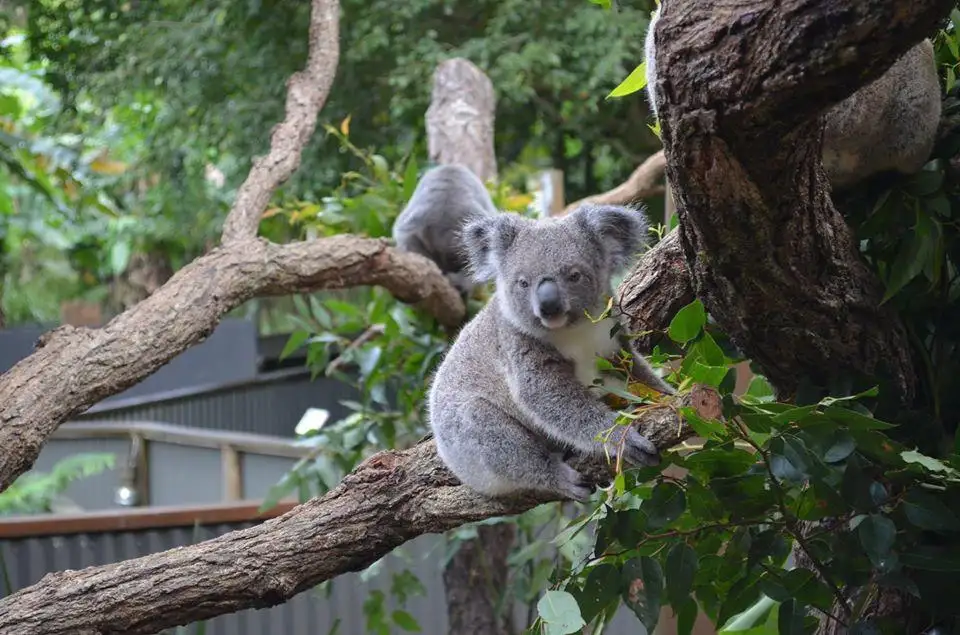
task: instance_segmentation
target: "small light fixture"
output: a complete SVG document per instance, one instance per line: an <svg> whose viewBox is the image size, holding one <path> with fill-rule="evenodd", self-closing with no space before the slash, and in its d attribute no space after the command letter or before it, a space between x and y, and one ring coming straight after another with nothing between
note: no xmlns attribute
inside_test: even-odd
<svg viewBox="0 0 960 635"><path fill-rule="evenodd" d="M118 506L131 507L138 505L138 497L135 489L127 484L123 484L115 490L114 501Z"/></svg>
<svg viewBox="0 0 960 635"><path fill-rule="evenodd" d="M127 461L122 474L120 486L115 490L114 497L115 504L125 507L131 507L138 506L140 503L137 485L137 467L142 449L142 441L141 437L136 435L131 437L131 446Z"/></svg>

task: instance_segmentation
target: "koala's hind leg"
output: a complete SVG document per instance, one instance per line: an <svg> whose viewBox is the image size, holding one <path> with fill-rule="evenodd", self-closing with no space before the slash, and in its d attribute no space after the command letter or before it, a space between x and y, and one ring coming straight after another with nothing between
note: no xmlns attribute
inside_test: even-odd
<svg viewBox="0 0 960 635"><path fill-rule="evenodd" d="M583 475L563 461L562 454L549 448L543 439L534 434L518 421L494 405L482 399L474 399L460 408L461 417L465 419L453 447L444 449L449 453L452 449L457 456L455 460L464 468L458 476L467 486L491 496L505 495L523 491L541 491L580 501L588 500L594 487Z"/></svg>

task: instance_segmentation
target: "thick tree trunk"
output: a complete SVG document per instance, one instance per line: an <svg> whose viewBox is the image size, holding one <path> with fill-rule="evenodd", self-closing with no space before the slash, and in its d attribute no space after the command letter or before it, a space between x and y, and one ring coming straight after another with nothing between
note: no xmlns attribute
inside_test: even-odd
<svg viewBox="0 0 960 635"><path fill-rule="evenodd" d="M908 402L915 392L915 378L904 328L892 310L878 305L883 289L858 256L851 233L830 199L820 159L822 130L820 113L887 69L893 61L930 31L953 3L943 0L898 3L891 0L811 2L800 1L743 3L692 0L665 4L656 31L661 126L669 178L681 217L680 240L698 296L740 349L759 365L783 394L792 394L803 377L821 387L834 386L845 377L878 377L887 389Z"/></svg>
<svg viewBox="0 0 960 635"><path fill-rule="evenodd" d="M448 632L454 635L463 633L492 634L505 634L511 631L506 627L510 616L510 604L503 601L502 595L507 586L508 570L506 562L515 538L515 525L511 523L501 523L493 525L480 525L477 529L477 537L463 543L443 572L448 616Z"/></svg>
<svg viewBox="0 0 960 635"><path fill-rule="evenodd" d="M879 379L882 393L908 405L915 395L916 379L905 329L894 311L880 304L882 287L860 259L851 233L831 201L821 161L822 112L881 74L900 56L932 32L953 6L953 0L752 0L675 0L664 3L656 28L658 109L667 164L666 175L674 194L680 218L679 239L696 294L734 343L760 367L784 398L793 395L806 378L814 387L830 390L850 379ZM897 615L906 629L909 614L904 596L885 592L873 606L873 615ZM844 630L825 620L820 631L835 634Z"/></svg>
<svg viewBox="0 0 960 635"><path fill-rule="evenodd" d="M495 96L492 84L483 72L468 60L456 58L441 63L435 70L431 101L425 117L430 158L440 164L459 164L467 167L483 181L496 180L497 170L494 145ZM515 539L515 526L511 523L479 527L477 537L462 544L444 570L449 632L453 634L504 635L510 608L501 599L507 577L506 560Z"/></svg>

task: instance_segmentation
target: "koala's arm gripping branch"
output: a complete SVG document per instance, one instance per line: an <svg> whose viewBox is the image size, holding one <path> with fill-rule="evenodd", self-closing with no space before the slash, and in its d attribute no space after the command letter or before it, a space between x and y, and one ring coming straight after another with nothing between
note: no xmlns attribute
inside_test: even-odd
<svg viewBox="0 0 960 635"><path fill-rule="evenodd" d="M404 451L383 451L369 458L326 495L313 499L274 519L200 543L110 565L50 574L38 583L0 600L0 634L63 635L106 633L146 634L248 608L273 606L342 573L361 570L403 543L421 534L442 532L468 522L525 511L547 500L534 498L496 501L481 496L460 485L439 459L431 440ZM694 435L673 409L665 406L650 409L638 420L645 434L664 450ZM709 388L698 387L680 399L708 418L720 411L720 397ZM610 469L597 463L596 470Z"/></svg>

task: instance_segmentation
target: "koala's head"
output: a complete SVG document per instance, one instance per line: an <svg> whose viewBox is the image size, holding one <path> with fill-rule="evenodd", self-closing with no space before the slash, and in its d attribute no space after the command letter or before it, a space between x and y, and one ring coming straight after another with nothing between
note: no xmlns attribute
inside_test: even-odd
<svg viewBox="0 0 960 635"><path fill-rule="evenodd" d="M618 206L585 204L564 218L531 220L505 213L472 221L463 228L463 241L475 279L481 282L495 280L498 300L507 316L522 328L534 332L562 328L585 318L587 313L598 315L610 289L612 275L630 263L644 241L647 230L647 221L642 211Z"/></svg>

